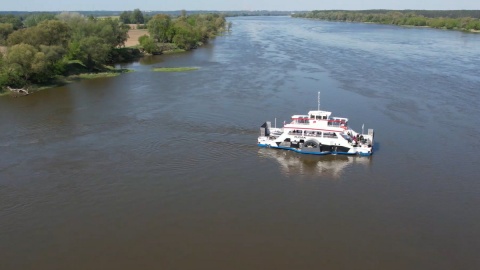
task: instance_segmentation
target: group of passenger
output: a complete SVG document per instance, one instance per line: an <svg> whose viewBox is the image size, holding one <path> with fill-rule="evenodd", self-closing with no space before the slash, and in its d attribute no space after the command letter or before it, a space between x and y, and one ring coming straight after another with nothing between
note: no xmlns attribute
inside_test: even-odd
<svg viewBox="0 0 480 270"><path fill-rule="evenodd" d="M359 143L365 143L365 139L364 139L363 135L357 133L354 137L353 135L350 131L348 132L347 133L347 134L351 139L353 141L354 145L357 145Z"/></svg>

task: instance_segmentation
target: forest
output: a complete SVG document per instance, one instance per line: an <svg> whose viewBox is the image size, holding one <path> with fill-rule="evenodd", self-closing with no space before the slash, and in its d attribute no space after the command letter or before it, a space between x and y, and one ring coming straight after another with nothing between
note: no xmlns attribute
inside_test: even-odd
<svg viewBox="0 0 480 270"><path fill-rule="evenodd" d="M147 21L140 10L134 10L119 17L96 17L92 15L86 16L75 12L51 13L30 13L26 15L0 14L0 92L5 91L9 88L28 88L34 85L54 85L65 80L68 76L86 73L95 73L102 72L117 73L123 71L112 69L111 64L139 57L141 51L149 53L160 53L166 48L176 48L184 50L192 50L225 29L226 21L222 15L216 14L198 14L188 15L184 11L178 16L159 14L150 17L145 25L149 34L140 38L140 46L136 48L125 48L124 44L128 38L130 27L127 23L143 24Z"/></svg>
<svg viewBox="0 0 480 270"><path fill-rule="evenodd" d="M360 22L409 26L419 26L469 31L473 30L476 31L480 30L480 11L476 10L399 10L366 10L358 11L332 10L324 11L316 10L311 12L297 13L293 14L292 17L303 18L307 18L334 21Z"/></svg>
<svg viewBox="0 0 480 270"><path fill-rule="evenodd" d="M148 53L160 53L167 48L171 48L173 43L176 48L184 50L191 50L206 42L211 38L215 36L220 32L231 28L231 23L227 24L225 19L222 15L216 14L196 14L187 16L183 12L179 17L173 18L169 15L162 14L158 14L149 19L146 25L149 34L139 38L141 48Z"/></svg>

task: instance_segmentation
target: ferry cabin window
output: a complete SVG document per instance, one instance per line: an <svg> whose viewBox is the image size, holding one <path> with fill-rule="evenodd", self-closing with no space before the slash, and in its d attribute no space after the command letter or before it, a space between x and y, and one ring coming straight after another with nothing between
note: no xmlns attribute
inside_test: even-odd
<svg viewBox="0 0 480 270"><path fill-rule="evenodd" d="M341 124L341 122L339 121L334 121L330 122L329 120L328 125L329 126L339 127Z"/></svg>
<svg viewBox="0 0 480 270"><path fill-rule="evenodd" d="M331 132L325 132L324 134L323 132L323 137L326 138L337 138L337 135L335 133Z"/></svg>
<svg viewBox="0 0 480 270"><path fill-rule="evenodd" d="M322 116L316 115L310 115L310 119L312 119L321 120L322 118ZM326 120L326 117L325 118Z"/></svg>

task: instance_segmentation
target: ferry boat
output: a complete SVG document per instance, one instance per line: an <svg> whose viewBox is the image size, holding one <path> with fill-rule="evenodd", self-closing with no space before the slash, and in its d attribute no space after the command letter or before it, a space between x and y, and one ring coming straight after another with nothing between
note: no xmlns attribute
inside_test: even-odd
<svg viewBox="0 0 480 270"><path fill-rule="evenodd" d="M325 155L330 154L334 154L370 156L373 152L374 130L369 128L367 134L364 134L364 124L361 133L355 131L348 126L348 118L340 117L333 117L332 112L328 111L320 110L320 92L318 95L318 109L310 111L305 115L293 115L290 123L284 123L283 128L272 127L270 121L265 122L260 129L260 135L258 138L258 146L263 147L289 150L304 154Z"/></svg>

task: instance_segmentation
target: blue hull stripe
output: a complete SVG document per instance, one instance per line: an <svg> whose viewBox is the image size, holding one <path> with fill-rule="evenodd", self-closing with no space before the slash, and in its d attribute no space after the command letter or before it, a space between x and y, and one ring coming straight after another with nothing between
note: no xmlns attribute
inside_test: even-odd
<svg viewBox="0 0 480 270"><path fill-rule="evenodd" d="M330 152L304 152L299 149L290 147L276 146L271 146L267 144L258 144L259 147L268 148L281 149L286 150L293 151L297 153L315 155L330 155L328 154L337 155L354 155L367 156L371 156L372 154L373 153L368 153L358 152L354 153L346 152L334 152L336 151Z"/></svg>

